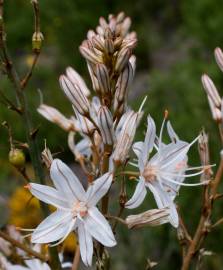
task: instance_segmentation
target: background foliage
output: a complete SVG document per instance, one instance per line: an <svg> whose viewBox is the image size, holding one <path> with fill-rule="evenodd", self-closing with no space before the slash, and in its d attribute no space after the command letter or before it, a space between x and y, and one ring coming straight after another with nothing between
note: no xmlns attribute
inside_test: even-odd
<svg viewBox="0 0 223 270"><path fill-rule="evenodd" d="M102 0L75 0L58 1L48 0L40 2L42 31L45 38L44 45L39 63L29 86L29 100L36 125L41 127L39 134L42 147L44 143L43 139L47 137L47 143L53 152L62 151L61 157L69 162L72 158L66 147L66 134L39 116L36 111L39 101L38 88L42 91L45 103L56 107L69 116L72 112L71 107L59 88L58 78L68 64L74 67L84 76L90 88L90 83L85 63L81 57L78 48L85 36L88 29L96 27L99 16L106 16L110 13L116 13L122 10L132 18L133 24L132 28L138 32L138 46L136 50L137 62L137 73L130 95L130 102L135 109L141 101L144 94L148 93L148 101L145 115L149 112L160 125L164 109L168 109L172 123L177 132L183 139L191 141L198 133L203 126L210 135L211 155L212 163L218 162L220 146L218 142L217 131L212 122L205 95L200 82L201 73L207 72L214 80L220 89L223 83L223 78L214 61L213 54L213 49L217 46L223 47L223 19L221 7L222 0L202 0L198 1L188 0L153 1L141 0L134 1ZM130 231L128 235L121 225L118 237L119 247L113 250L113 269L145 269L146 263L145 257L159 262L157 269L167 269L165 265L171 265L171 269L179 269L180 260L178 243L174 229L167 225L157 228L146 228L139 231ZM31 38L33 29L31 4L26 0L8 0L6 4L6 26L9 47L21 74L25 73L30 64L31 50ZM1 195L3 199L7 199L7 194L11 194L14 187L19 181L7 161L8 147L6 130L1 127L0 136L1 145L0 158L1 169L0 176ZM182 188L181 195L178 200L184 214L187 218L186 222L193 231L200 209L199 188ZM223 250L220 244L223 240L223 231L219 228L210 235L205 247L217 254L205 259L204 269L221 269L223 261ZM0 105L0 119L8 121L13 129L14 139L24 141L22 124L17 121L17 116ZM0 87L8 96L12 95L11 86L1 74ZM191 163L199 164L198 154L195 146L191 156ZM154 201L149 198L144 203L141 209L152 207ZM138 138L142 137L144 127L143 123L138 132ZM218 204L216 213L220 214L222 205ZM3 224L6 220L8 213L4 213Z"/></svg>

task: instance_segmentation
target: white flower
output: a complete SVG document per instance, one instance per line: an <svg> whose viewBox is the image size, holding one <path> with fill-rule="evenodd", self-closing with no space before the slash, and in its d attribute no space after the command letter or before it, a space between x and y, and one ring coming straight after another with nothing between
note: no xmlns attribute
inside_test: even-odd
<svg viewBox="0 0 223 270"><path fill-rule="evenodd" d="M112 231L109 224L102 214L99 211L96 206L99 200L106 194L112 183L112 174L107 173L95 180L86 192L76 175L61 161L59 159L55 159L51 165L50 172L55 188L38 184L32 183L28 186L32 194L40 200L44 202L52 205L58 209L45 219L33 232L31 240L34 243L48 243L58 241L56 244L61 243L68 235L71 231L76 230L78 234L79 241L82 260L88 266L92 264L93 246L93 238L94 238L105 246L110 247L117 245Z"/></svg>
<svg viewBox="0 0 223 270"><path fill-rule="evenodd" d="M133 149L138 158L138 162L137 166L139 167L140 173L139 181L133 196L126 204L126 208L134 208L139 206L145 198L147 192L145 188L149 188L153 194L159 209L169 207L170 211L169 221L174 227L178 227L179 222L176 207L173 201L178 192L181 185L188 186L192 186L205 184L208 182L193 184L187 184L183 183L185 177L194 176L203 173L204 167L187 168L187 153L192 144L196 142L199 137L195 139L191 144L180 140L169 123L167 124L168 132L172 142L167 145L161 142L165 119L163 122L158 141L155 145L156 135L156 128L153 119L149 116L147 120L148 124L147 130L144 142L138 142L133 145ZM191 174L184 174L188 170L200 169L203 168L201 171ZM148 161L148 157L154 147L155 146L157 153L152 156Z"/></svg>

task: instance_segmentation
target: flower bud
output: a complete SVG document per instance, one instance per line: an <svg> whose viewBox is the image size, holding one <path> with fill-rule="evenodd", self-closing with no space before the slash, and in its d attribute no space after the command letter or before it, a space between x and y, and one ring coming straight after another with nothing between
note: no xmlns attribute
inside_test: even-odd
<svg viewBox="0 0 223 270"><path fill-rule="evenodd" d="M81 45L79 48L80 52L84 58L94 64L98 63L102 63L102 58L98 55L97 55L91 50L85 46Z"/></svg>
<svg viewBox="0 0 223 270"><path fill-rule="evenodd" d="M45 145L45 149L42 151L41 156L44 163L47 169L49 170L53 161L53 157L49 148L46 147L46 145Z"/></svg>
<svg viewBox="0 0 223 270"><path fill-rule="evenodd" d="M123 102L127 94L127 90L130 85L131 85L133 78L133 71L132 67L130 63L128 63L128 64L124 70L119 77L117 82L115 95L118 102Z"/></svg>
<svg viewBox="0 0 223 270"><path fill-rule="evenodd" d="M83 92L85 96L89 96L90 95L90 91L87 86L85 82L81 76L71 67L69 67L66 69L66 73L68 78L73 84L77 84L79 87Z"/></svg>
<svg viewBox="0 0 223 270"><path fill-rule="evenodd" d="M87 98L81 90L79 86L78 85L71 82L65 75L61 75L59 80L60 84L61 87L67 97L72 103L77 111L81 114L84 115L89 113L90 104Z"/></svg>
<svg viewBox="0 0 223 270"><path fill-rule="evenodd" d="M117 141L113 155L113 161L118 165L119 165L125 162L134 138L138 122L139 113L135 113L134 111L131 111L126 113L122 116L125 120L120 119L120 123L123 123L119 125L118 125L117 129L120 129L120 133L116 131Z"/></svg>
<svg viewBox="0 0 223 270"><path fill-rule="evenodd" d="M40 50L42 45L42 41L44 40L44 37L42 33L40 32L34 32L33 36L32 37L32 49L35 50Z"/></svg>
<svg viewBox="0 0 223 270"><path fill-rule="evenodd" d="M93 30L89 30L87 33L87 37L90 41L94 36L95 38L96 34Z"/></svg>
<svg viewBox="0 0 223 270"><path fill-rule="evenodd" d="M97 92L99 92L100 88L99 90L99 84L97 79L95 75L94 74L92 64L89 63L89 62L87 63L88 71L89 73L91 78L93 89Z"/></svg>
<svg viewBox="0 0 223 270"><path fill-rule="evenodd" d="M102 51L103 53L104 49L104 39L100 36L94 36L92 39L93 46L98 50Z"/></svg>
<svg viewBox="0 0 223 270"><path fill-rule="evenodd" d="M216 107L220 107L221 105L221 99L219 95L218 91L215 86L213 82L209 77L208 75L204 74L201 79L202 81L203 86L207 94L212 100L214 104Z"/></svg>
<svg viewBox="0 0 223 270"><path fill-rule="evenodd" d="M215 105L210 97L211 96L208 96L208 100L210 109L212 114L212 116L215 121L220 122L222 121L222 113L219 108L215 107Z"/></svg>
<svg viewBox="0 0 223 270"><path fill-rule="evenodd" d="M104 30L101 26L97 26L96 28L96 32L101 36L104 36Z"/></svg>
<svg viewBox="0 0 223 270"><path fill-rule="evenodd" d="M148 226L158 226L162 224L170 222L169 221L169 210L168 208L165 208L161 209L155 209L149 210L140 214L136 215L131 215L126 218L126 222L129 229L136 228L138 228Z"/></svg>
<svg viewBox="0 0 223 270"><path fill-rule="evenodd" d="M104 144L107 145L112 145L113 143L114 132L113 129L113 120L112 115L107 106L101 106L98 112L98 124L101 134L102 139Z"/></svg>
<svg viewBox="0 0 223 270"><path fill-rule="evenodd" d="M22 150L15 148L16 149L11 149L9 153L9 162L14 166L17 168L21 168L24 167L25 163L25 156Z"/></svg>
<svg viewBox="0 0 223 270"><path fill-rule="evenodd" d="M112 39L113 37L113 35L111 30L108 26L105 30L104 34L104 38L107 39Z"/></svg>
<svg viewBox="0 0 223 270"><path fill-rule="evenodd" d="M215 58L218 65L222 72L223 72L223 53L221 49L220 48L216 48L214 52Z"/></svg>
<svg viewBox="0 0 223 270"><path fill-rule="evenodd" d="M113 39L108 38L106 40L105 38L104 47L104 48L107 53L108 54L112 54L114 51L114 44L112 40Z"/></svg>
<svg viewBox="0 0 223 270"><path fill-rule="evenodd" d="M137 39L124 39L121 47L124 48L128 48L132 49L136 47L137 43Z"/></svg>
<svg viewBox="0 0 223 270"><path fill-rule="evenodd" d="M101 95L105 95L110 92L110 81L108 72L107 67L103 64L98 64L96 67L96 74L99 86L100 92L103 94Z"/></svg>
<svg viewBox="0 0 223 270"><path fill-rule="evenodd" d="M83 116L73 107L77 120L76 122L77 128L77 130L89 136L91 136L95 130L97 128L94 125L87 117Z"/></svg>
<svg viewBox="0 0 223 270"><path fill-rule="evenodd" d="M99 23L100 25L104 30L108 28L108 25L104 17L100 17L99 19Z"/></svg>
<svg viewBox="0 0 223 270"><path fill-rule="evenodd" d="M123 48L118 54L115 66L115 71L119 73L120 72L124 69L128 62L131 55L131 50L128 48Z"/></svg>
<svg viewBox="0 0 223 270"><path fill-rule="evenodd" d="M126 17L123 22L121 26L121 35L125 37L126 36L128 32L130 27L131 27L131 19L128 17Z"/></svg>
<svg viewBox="0 0 223 270"><path fill-rule="evenodd" d="M63 115L56 109L53 107L49 106L45 104L41 104L38 108L37 111L45 118L49 121L56 124L60 127L66 131L75 130L75 128L74 124L72 120L68 119Z"/></svg>
<svg viewBox="0 0 223 270"><path fill-rule="evenodd" d="M123 40L123 38L121 37L119 37L115 39L114 44L114 48L115 50L119 50L122 44Z"/></svg>
<svg viewBox="0 0 223 270"><path fill-rule="evenodd" d="M116 19L117 23L119 23L123 22L123 21L125 17L125 13L124 12L120 12L117 16Z"/></svg>
<svg viewBox="0 0 223 270"><path fill-rule="evenodd" d="M136 56L135 55L131 55L131 58L130 56L129 61L132 67L133 71L133 76L134 78L136 67Z"/></svg>

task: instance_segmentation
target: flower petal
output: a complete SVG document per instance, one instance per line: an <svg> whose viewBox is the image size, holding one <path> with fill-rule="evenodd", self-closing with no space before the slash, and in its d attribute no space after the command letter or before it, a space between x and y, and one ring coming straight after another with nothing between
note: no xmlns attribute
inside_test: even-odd
<svg viewBox="0 0 223 270"><path fill-rule="evenodd" d="M172 225L173 226L177 228L179 224L179 219L175 204L174 203L168 193L164 191L159 182L151 184L149 183L146 184L149 188L153 194L157 204L158 208L161 209L167 207L171 210L170 211L169 221Z"/></svg>
<svg viewBox="0 0 223 270"><path fill-rule="evenodd" d="M76 200L80 201L84 201L86 197L85 191L82 185L79 180L76 176L67 165L60 160L58 159L54 159L51 166L50 171L51 177L54 183L55 187L65 195L65 197L69 197L67 198L72 201L72 203Z"/></svg>
<svg viewBox="0 0 223 270"><path fill-rule="evenodd" d="M174 130L169 120L167 123L167 131L170 138L172 142L176 142L179 141L179 137L178 136Z"/></svg>
<svg viewBox="0 0 223 270"><path fill-rule="evenodd" d="M29 185L29 189L32 194L40 200L48 204L50 204L56 207L57 208L64 209L68 209L69 207L69 205L67 201L59 191L58 191L54 188L47 186L34 183L30 183Z"/></svg>
<svg viewBox="0 0 223 270"><path fill-rule="evenodd" d="M93 242L92 237L89 232L85 229L83 224L81 222L78 226L78 235L80 247L80 252L82 260L86 266L91 266L92 262L93 250Z"/></svg>
<svg viewBox="0 0 223 270"><path fill-rule="evenodd" d="M87 191L87 204L90 208L90 206L95 206L100 199L107 193L110 187L112 182L113 176L111 173L106 173L94 181L89 187Z"/></svg>
<svg viewBox="0 0 223 270"><path fill-rule="evenodd" d="M144 178L140 177L140 179L137 185L134 193L131 199L127 202L126 201L125 207L129 209L132 209L138 207L143 201L146 195L147 191L146 192L145 182Z"/></svg>
<svg viewBox="0 0 223 270"><path fill-rule="evenodd" d="M40 224L35 230L32 235L31 242L34 243L48 243L56 241L60 239L66 234L71 222L72 222L72 217L70 213L64 211L58 210L52 214L45 219Z"/></svg>
<svg viewBox="0 0 223 270"><path fill-rule="evenodd" d="M94 207L91 207L88 212L89 214L84 220L85 227L86 229L94 238L105 246L110 247L116 245L116 241L114 237L113 233L108 222L100 212Z"/></svg>
<svg viewBox="0 0 223 270"><path fill-rule="evenodd" d="M145 166L148 159L149 154L152 150L153 148L156 135L156 128L154 120L149 116L148 115L147 122L147 130L143 146L142 151L142 155L140 157L141 160L144 165Z"/></svg>

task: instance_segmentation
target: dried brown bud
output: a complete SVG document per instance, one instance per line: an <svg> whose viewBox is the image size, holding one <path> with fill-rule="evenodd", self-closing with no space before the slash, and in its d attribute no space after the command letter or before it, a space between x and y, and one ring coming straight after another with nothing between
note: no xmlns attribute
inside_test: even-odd
<svg viewBox="0 0 223 270"><path fill-rule="evenodd" d="M161 209L155 209L149 210L140 214L136 215L131 215L126 218L126 221L128 228L132 229L133 228L138 228L146 226L158 226L169 222L169 209L167 208L163 208Z"/></svg>
<svg viewBox="0 0 223 270"><path fill-rule="evenodd" d="M44 163L47 169L49 170L53 161L53 157L49 148L46 147L46 145L45 145L45 149L42 151L41 156Z"/></svg>

